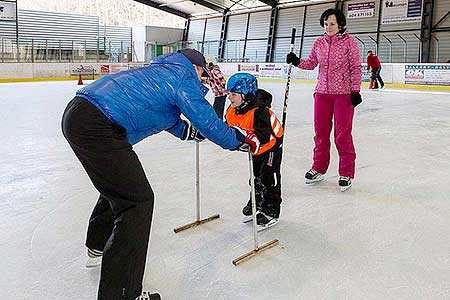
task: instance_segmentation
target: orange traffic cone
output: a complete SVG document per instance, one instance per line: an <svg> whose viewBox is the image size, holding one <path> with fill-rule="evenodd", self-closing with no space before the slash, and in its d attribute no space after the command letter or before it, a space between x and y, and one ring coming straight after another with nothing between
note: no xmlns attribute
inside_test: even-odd
<svg viewBox="0 0 450 300"><path fill-rule="evenodd" d="M83 85L82 76L80 71L78 81L78 85Z"/></svg>

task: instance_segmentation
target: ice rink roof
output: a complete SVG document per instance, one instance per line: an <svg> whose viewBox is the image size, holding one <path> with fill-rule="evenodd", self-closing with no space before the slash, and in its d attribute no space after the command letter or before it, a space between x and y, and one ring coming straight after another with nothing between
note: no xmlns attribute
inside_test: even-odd
<svg viewBox="0 0 450 300"><path fill-rule="evenodd" d="M135 1L163 10L185 18L219 14L241 10L260 9L274 7L278 5L299 4L308 4L324 2L331 2L328 0L189 0L135 0Z"/></svg>

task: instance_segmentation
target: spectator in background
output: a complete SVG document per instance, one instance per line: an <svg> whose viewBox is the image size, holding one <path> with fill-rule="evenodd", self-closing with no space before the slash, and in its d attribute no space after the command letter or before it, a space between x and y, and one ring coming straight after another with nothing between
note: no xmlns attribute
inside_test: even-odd
<svg viewBox="0 0 450 300"><path fill-rule="evenodd" d="M226 81L222 72L221 71L219 66L214 64L213 62L209 62L208 66L209 76L203 78L202 82L210 86L215 97L213 107L219 118L223 120L224 108L227 95L225 89Z"/></svg>
<svg viewBox="0 0 450 300"><path fill-rule="evenodd" d="M293 53L288 53L286 62L303 69L312 70L319 66L318 79L314 95L314 127L315 135L314 140L315 144L312 167L305 175L305 183L309 184L322 181L330 163L330 134L334 123L334 139L339 156L339 175L338 183L340 190L344 191L351 187L355 172L355 163L356 155L352 137L352 130L354 111L354 107L363 101L360 94L361 74L361 64L360 51L357 41L346 30L346 16L338 9L328 9L320 16L320 24L325 30L325 34L317 39L307 59L300 59Z"/></svg>
<svg viewBox="0 0 450 300"><path fill-rule="evenodd" d="M384 88L384 83L380 75L381 69L381 64L379 59L377 55L376 55L370 50L368 51L367 60L367 69L370 73L371 70L371 76L369 89L377 89L379 88L378 81L380 84L380 88Z"/></svg>

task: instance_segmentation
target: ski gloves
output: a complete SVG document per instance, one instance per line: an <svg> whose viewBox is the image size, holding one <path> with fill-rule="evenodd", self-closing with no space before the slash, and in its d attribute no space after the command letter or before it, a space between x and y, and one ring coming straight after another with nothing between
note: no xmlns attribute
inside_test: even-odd
<svg viewBox="0 0 450 300"><path fill-rule="evenodd" d="M256 135L253 131L247 131L235 126L231 127L236 131L236 137L241 143L239 147L236 150L247 152L250 150L253 154L257 153L258 152L260 147L260 143Z"/></svg>
<svg viewBox="0 0 450 300"><path fill-rule="evenodd" d="M185 124L185 130L183 135L182 140L191 141L196 141L200 142L204 140L205 139L197 129L192 126L193 125L188 122L183 120L183 121Z"/></svg>
<svg viewBox="0 0 450 300"><path fill-rule="evenodd" d="M293 66L298 66L300 63L300 58L297 57L295 53L291 52L289 54L288 52L286 59L286 63L288 64L292 63Z"/></svg>
<svg viewBox="0 0 450 300"><path fill-rule="evenodd" d="M256 135L253 131L246 131L238 127L232 127L236 132L236 137L241 143L236 150L247 152L250 150L254 154L258 152L260 147L260 143ZM205 138L201 133L188 122L183 120L185 124L185 130L183 135L182 140L189 141L195 141L202 142Z"/></svg>
<svg viewBox="0 0 450 300"><path fill-rule="evenodd" d="M351 100L353 107L355 107L361 103L362 102L362 98L359 92L351 92Z"/></svg>

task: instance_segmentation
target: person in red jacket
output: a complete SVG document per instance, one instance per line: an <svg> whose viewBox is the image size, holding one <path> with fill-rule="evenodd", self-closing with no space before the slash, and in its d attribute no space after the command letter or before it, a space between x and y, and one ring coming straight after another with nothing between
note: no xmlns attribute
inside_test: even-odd
<svg viewBox="0 0 450 300"><path fill-rule="evenodd" d="M383 88L384 87L384 83L380 75L381 69L381 64L379 59L377 55L376 55L370 50L368 51L367 62L367 69L370 73L371 70L371 77L369 89L378 89L379 87L378 82L380 83L380 87Z"/></svg>

